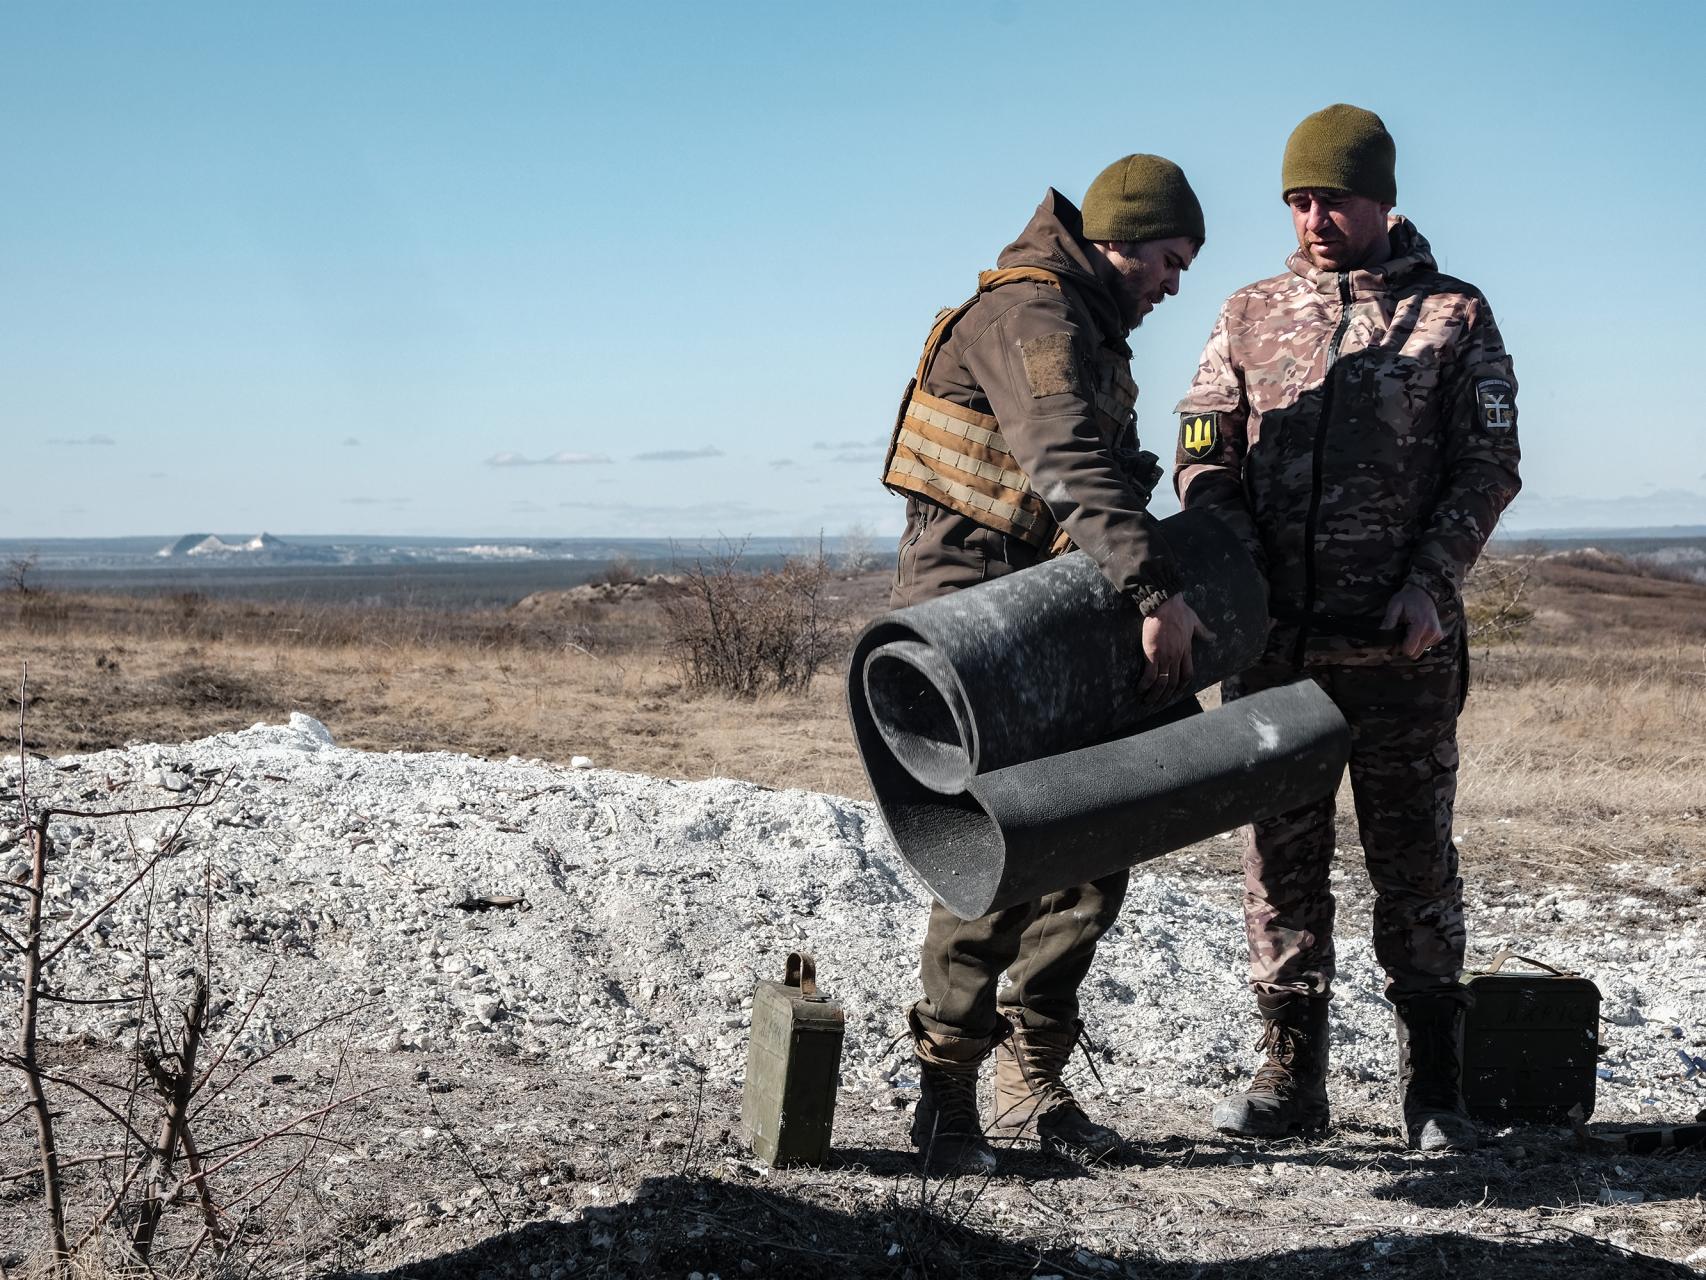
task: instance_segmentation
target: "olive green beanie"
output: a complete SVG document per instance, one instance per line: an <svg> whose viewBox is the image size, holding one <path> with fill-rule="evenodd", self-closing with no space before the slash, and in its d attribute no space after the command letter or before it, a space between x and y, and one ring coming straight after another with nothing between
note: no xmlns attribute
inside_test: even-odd
<svg viewBox="0 0 1706 1280"><path fill-rule="evenodd" d="M1202 207L1180 167L1167 159L1147 154L1132 154L1112 163L1095 178L1082 203L1083 235L1091 242L1143 241L1185 236L1200 244L1205 240Z"/></svg>
<svg viewBox="0 0 1706 1280"><path fill-rule="evenodd" d="M1282 167L1282 196L1300 188L1322 188L1346 191L1389 205L1396 203L1395 143L1377 114L1348 104L1334 104L1308 116L1293 130L1286 145Z"/></svg>

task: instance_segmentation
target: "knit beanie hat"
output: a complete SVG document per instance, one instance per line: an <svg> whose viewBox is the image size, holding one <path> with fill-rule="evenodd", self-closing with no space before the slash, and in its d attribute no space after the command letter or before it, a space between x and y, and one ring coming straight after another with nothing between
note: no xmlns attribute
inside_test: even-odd
<svg viewBox="0 0 1706 1280"><path fill-rule="evenodd" d="M1348 104L1334 104L1308 116L1293 130L1286 145L1282 167L1282 196L1301 188L1340 189L1387 205L1396 204L1395 143L1377 114Z"/></svg>
<svg viewBox="0 0 1706 1280"><path fill-rule="evenodd" d="M1184 236L1201 245L1205 237L1203 213L1198 200L1180 167L1167 159L1147 154L1132 154L1112 163L1095 178L1082 203L1083 238L1093 242L1142 241Z"/></svg>

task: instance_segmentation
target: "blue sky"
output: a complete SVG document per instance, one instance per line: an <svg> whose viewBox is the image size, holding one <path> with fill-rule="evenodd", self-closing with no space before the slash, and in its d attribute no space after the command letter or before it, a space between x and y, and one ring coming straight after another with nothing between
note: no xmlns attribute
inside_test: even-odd
<svg viewBox="0 0 1706 1280"><path fill-rule="evenodd" d="M1448 4L1310 15L1294 6L991 2L953 5L97 4L0 6L0 416L10 481L0 492L0 537L91 536L190 530L577 536L894 531L901 507L876 481L898 395L936 308L960 301L1052 183L1075 200L1104 163L1138 149L1183 163L1205 205L1209 241L1183 287L1134 337L1145 441L1169 452L1177 401L1224 295L1281 267L1291 241L1277 174L1284 137L1303 114L1340 99L1379 110L1399 142L1399 199L1449 269L1488 293L1517 364L1528 483L1512 521L1532 526L1706 522L1706 438L1693 400L1705 327L1706 247L1693 222L1704 192L1706 5Z"/></svg>

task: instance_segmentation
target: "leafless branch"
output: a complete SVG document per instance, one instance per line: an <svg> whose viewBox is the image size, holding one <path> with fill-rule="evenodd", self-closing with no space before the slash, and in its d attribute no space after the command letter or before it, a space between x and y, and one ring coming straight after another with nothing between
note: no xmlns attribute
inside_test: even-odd
<svg viewBox="0 0 1706 1280"><path fill-rule="evenodd" d="M31 851L30 883L35 890L30 896L24 941L17 1057L14 1064L23 1076L36 1123L52 1251L49 1273L55 1277L65 1276L69 1256L65 1219L63 1184L53 1122L53 1112L44 1088L44 1074L38 1059L39 994L44 964L42 953L42 921L48 858L48 817L31 822L25 729L28 703L27 662L21 674L18 721L20 806L30 835Z"/></svg>

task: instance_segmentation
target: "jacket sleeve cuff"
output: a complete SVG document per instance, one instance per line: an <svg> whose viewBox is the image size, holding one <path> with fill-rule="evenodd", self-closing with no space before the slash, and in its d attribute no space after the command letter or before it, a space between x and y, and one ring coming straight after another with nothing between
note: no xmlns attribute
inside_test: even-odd
<svg viewBox="0 0 1706 1280"><path fill-rule="evenodd" d="M1158 546L1150 554L1126 591L1144 617L1152 616L1163 604L1183 590L1183 581L1174 562L1164 554L1157 554Z"/></svg>
<svg viewBox="0 0 1706 1280"><path fill-rule="evenodd" d="M1449 608L1458 595L1457 587L1451 577L1439 570L1423 566L1412 566L1405 585L1415 586L1427 594L1442 614Z"/></svg>
<svg viewBox="0 0 1706 1280"><path fill-rule="evenodd" d="M1141 614L1146 618L1152 616L1172 597L1173 593L1161 587L1142 587L1131 596Z"/></svg>

